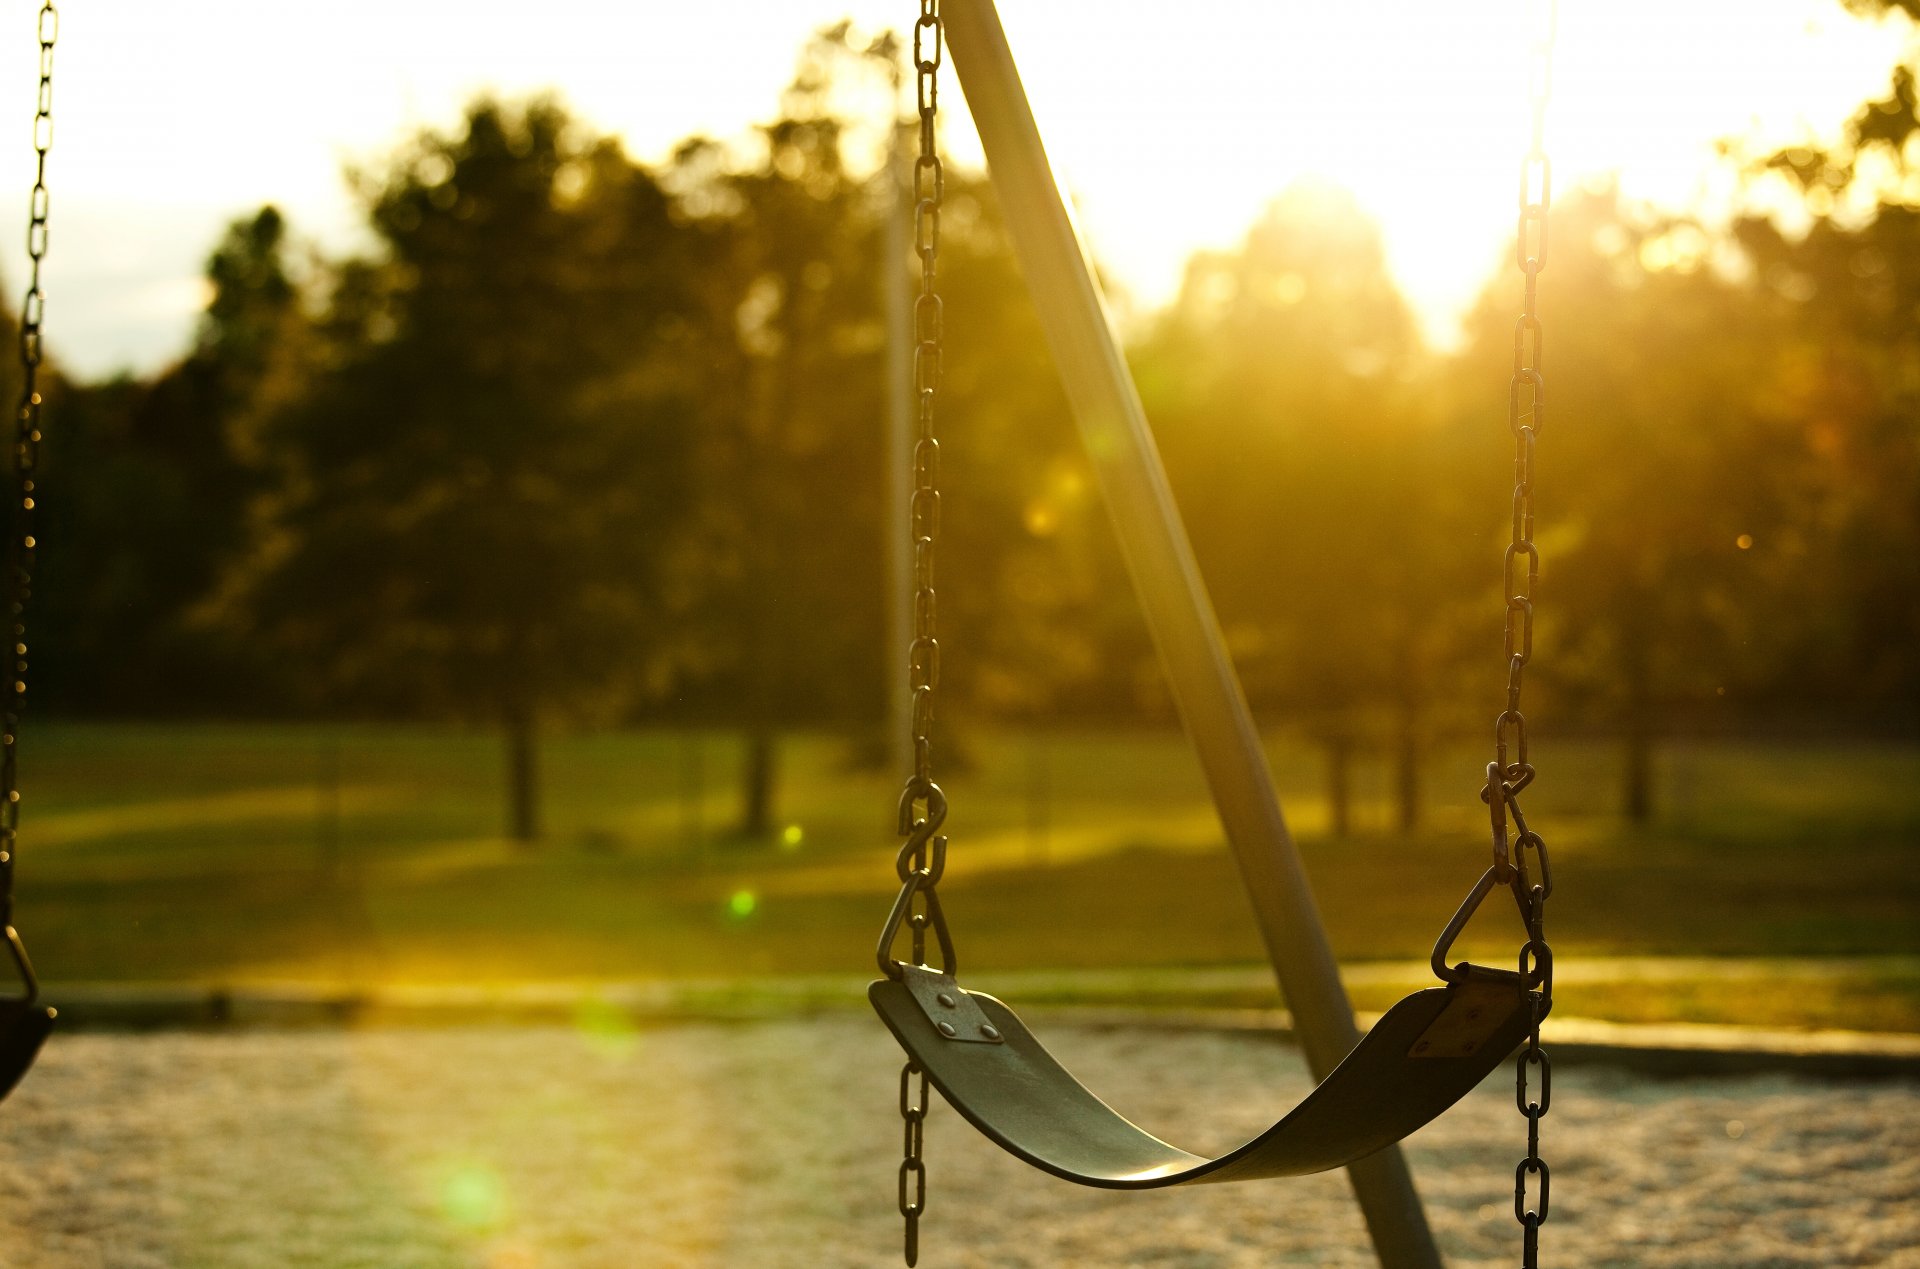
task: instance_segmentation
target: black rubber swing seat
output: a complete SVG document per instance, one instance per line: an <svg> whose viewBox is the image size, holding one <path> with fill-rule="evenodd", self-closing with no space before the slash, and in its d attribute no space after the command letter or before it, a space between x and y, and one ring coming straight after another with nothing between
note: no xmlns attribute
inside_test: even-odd
<svg viewBox="0 0 1920 1269"><path fill-rule="evenodd" d="M1448 986L1419 991L1395 1004L1346 1057L1295 1109L1251 1141L1214 1159L1196 1155L1158 1139L1121 1116L1067 1072L1003 1001L962 989L947 975L923 966L903 965L901 978L876 981L869 988L870 1001L893 1034L952 1106L986 1136L1028 1163L1069 1181L1102 1188L1141 1189L1308 1174L1342 1167L1401 1140L1448 1109L1517 1049L1531 1029L1531 1005L1517 973L1472 967Z"/></svg>
<svg viewBox="0 0 1920 1269"><path fill-rule="evenodd" d="M0 936L20 978L24 995L0 999L0 1100L8 1095L29 1069L52 1028L57 1015L54 1009L38 1004L38 984L25 948L14 928L8 924Z"/></svg>
<svg viewBox="0 0 1920 1269"><path fill-rule="evenodd" d="M24 1000L0 1000L0 1099L8 1095L29 1069L52 1028L56 1017L54 1009Z"/></svg>

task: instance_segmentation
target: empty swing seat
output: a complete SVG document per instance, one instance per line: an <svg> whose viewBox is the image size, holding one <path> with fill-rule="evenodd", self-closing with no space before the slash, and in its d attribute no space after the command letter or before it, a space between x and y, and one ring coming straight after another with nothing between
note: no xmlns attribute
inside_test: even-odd
<svg viewBox="0 0 1920 1269"><path fill-rule="evenodd" d="M26 1000L0 1001L0 1098L4 1098L27 1072L53 1026L55 1010Z"/></svg>
<svg viewBox="0 0 1920 1269"><path fill-rule="evenodd" d="M22 995L0 998L0 1099L10 1093L31 1066L54 1024L57 1011L38 1003L38 983L24 945L11 924L0 929L0 937L19 977Z"/></svg>
<svg viewBox="0 0 1920 1269"><path fill-rule="evenodd" d="M992 996L963 990L948 977L920 966L903 966L903 977L871 983L869 997L881 1018L950 1104L982 1133L1019 1158L1066 1180L1102 1188L1141 1189L1308 1174L1342 1167L1401 1140L1457 1102L1524 1042L1532 1021L1531 1005L1515 974L1476 969L1458 982L1414 993L1393 1006L1335 1069L1293 1110L1250 1142L1214 1159L1189 1153L1138 1128L1086 1088L1056 1060L1008 1006ZM945 1009L967 1033L950 1038L936 1027Z"/></svg>

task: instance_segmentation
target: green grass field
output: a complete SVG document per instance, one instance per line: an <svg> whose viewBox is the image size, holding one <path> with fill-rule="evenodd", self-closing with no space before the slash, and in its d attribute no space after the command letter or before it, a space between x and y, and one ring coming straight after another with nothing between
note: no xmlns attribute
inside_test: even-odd
<svg viewBox="0 0 1920 1269"><path fill-rule="evenodd" d="M750 979L779 974L863 973L892 892L894 777L852 768L844 741L796 735L782 743L777 840L751 845L730 837L740 751L732 735L655 732L558 736L543 748L546 838L530 850L502 840L500 746L491 736L425 729L244 726L37 725L25 734L19 923L47 980L378 983L683 978ZM1615 818L1617 748L1569 741L1538 746L1543 775L1526 806L1552 848L1557 887L1548 928L1563 966L1585 957L1826 957L1822 973L1649 980L1635 968L1563 979L1560 1011L1584 1016L1920 1030L1920 749L1716 744L1671 747L1661 755L1662 817L1638 831ZM1259 963L1262 952L1192 757L1174 733L973 736L971 770L949 776L953 853L944 894L968 970L1200 967ZM1337 952L1348 963L1418 961L1486 861L1484 810L1473 796L1481 754L1461 749L1430 762L1427 827L1409 840L1391 831L1382 771L1360 768L1355 834L1329 838L1316 751L1282 741L1270 753ZM1504 964L1519 940L1510 905L1490 904L1464 950ZM1355 1003L1379 1008L1418 976L1359 975ZM1273 1003L1258 985L1211 988L1180 1003Z"/></svg>

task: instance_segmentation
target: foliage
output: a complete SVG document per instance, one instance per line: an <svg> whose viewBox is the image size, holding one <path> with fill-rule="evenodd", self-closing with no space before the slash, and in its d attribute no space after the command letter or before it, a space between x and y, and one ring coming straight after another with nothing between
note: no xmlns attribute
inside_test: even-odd
<svg viewBox="0 0 1920 1269"><path fill-rule="evenodd" d="M1795 373L1785 407L1804 434L1806 493L1796 541L1798 593L1778 596L1780 609L1808 605L1786 672L1766 688L1910 719L1920 707L1920 666L1909 652L1920 644L1920 434L1920 333L1913 320L1920 307L1920 103L1913 66L1896 66L1886 97L1862 105L1831 150L1799 148L1766 156L1760 170L1788 174L1812 217L1804 233L1790 233L1772 219L1752 214L1737 225L1740 244L1752 262L1757 290L1789 331L1782 354Z"/></svg>
<svg viewBox="0 0 1920 1269"><path fill-rule="evenodd" d="M1379 232L1344 192L1310 184L1293 187L1274 204L1235 253L1204 253L1192 259L1177 302L1139 353L1144 389L1176 490L1251 694L1264 705L1342 711L1370 701L1428 697L1454 652L1462 542L1442 520L1454 509L1437 463L1444 456L1418 393L1428 367L1408 308L1387 273Z"/></svg>
<svg viewBox="0 0 1920 1269"><path fill-rule="evenodd" d="M700 221L717 246L700 281L704 334L719 372L704 379L699 434L698 578L691 582L702 646L688 685L702 710L765 723L809 717L866 720L879 712L879 679L869 671L881 632L885 334L875 270L881 256L874 190L847 169L846 122L826 108L836 69L863 59L844 26L810 44L780 118L762 130L762 150L751 166L735 167L712 142L684 146L669 178L683 204L705 209Z"/></svg>
<svg viewBox="0 0 1920 1269"><path fill-rule="evenodd" d="M1767 619L1779 613L1778 597L1767 592L1768 571L1792 550L1789 526L1802 502L1805 449L1788 383L1793 367L1777 355L1781 328L1741 283L1704 265L1650 269L1641 262L1701 234L1688 223L1642 221L1605 188L1561 200L1545 292L1548 397L1542 428L1541 608L1546 681L1580 688L1588 704L1622 711L1712 707L1730 690L1765 682L1777 671L1779 649ZM1461 372L1481 382L1501 382L1509 356L1514 305L1499 287L1482 303ZM1503 430L1484 429L1482 469L1494 473L1511 445Z"/></svg>
<svg viewBox="0 0 1920 1269"><path fill-rule="evenodd" d="M47 632L36 654L35 674L55 707L124 715L198 713L284 707L287 697L262 654L195 621L196 611L229 562L249 547L246 507L257 485L236 440L254 401L300 322L296 289L288 274L285 221L269 206L232 224L206 265L210 297L188 356L147 383L124 377L68 392L53 415L44 492L43 559L33 624Z"/></svg>
<svg viewBox="0 0 1920 1269"><path fill-rule="evenodd" d="M589 134L548 101L515 109L481 100L455 135L423 134L383 174L362 176L360 190L384 253L339 264L298 383L261 422L254 440L272 483L254 531L255 552L232 580L227 609L252 632L321 671L327 692L487 719L522 718L536 706L603 704L643 685L646 652L669 621L658 603L659 548L685 503L686 424L695 390L687 371L691 279L666 194L610 140Z"/></svg>
<svg viewBox="0 0 1920 1269"><path fill-rule="evenodd" d="M703 526L701 664L686 686L708 716L868 726L882 714L887 676L904 672L904 650L885 647L888 550L886 492L900 475L888 469L887 288L911 285L884 220L900 213L885 172L858 176L848 164L858 128L836 112L835 94L850 79L881 77L895 51L889 39L863 45L844 23L817 36L750 164L730 164L714 142L691 143L665 178L722 248L701 281L710 306L705 328L725 369L708 383L696 522ZM1089 591L1072 569L1052 566L1055 532L1075 533L1085 504L1085 465L988 184L977 175L950 171L945 185L939 276L948 342L967 353L946 361L935 423L942 445L941 627L961 653L944 662L953 687L1015 711L1090 673L1095 655L1065 623L1050 622L1068 596ZM1022 580L1044 570L1060 585L1040 588Z"/></svg>
<svg viewBox="0 0 1920 1269"><path fill-rule="evenodd" d="M549 102L475 102L454 131L421 133L356 180L375 248L356 258L292 263L287 228L271 209L237 222L209 261L210 301L189 355L157 377L73 388L52 417L36 674L62 709L103 713L289 711L476 718L529 734L535 715L727 723L766 737L795 724L869 735L882 725L904 652L889 644L887 288L909 285L886 224L901 211L872 158L884 140L850 103L889 92L899 48L840 24L810 41L776 116L744 147L693 138L664 164L644 166ZM1903 66L1836 145L1741 159L1755 202L1800 213L1717 226L1625 205L1610 187L1560 193L1544 295L1551 402L1541 451L1541 654L1529 691L1555 729L1627 729L1644 753L1656 733L1810 714L1910 731L1920 694L1920 359L1920 196L1914 71ZM1235 249L1196 256L1178 298L1130 351L1178 496L1253 702L1268 717L1309 718L1331 745L1396 745L1408 790L1419 750L1466 726L1481 734L1500 695L1498 568L1510 482L1504 401L1519 280L1503 261L1455 356L1425 348L1386 268L1378 233L1341 192L1303 185L1285 193ZM948 346L941 392L943 736L997 719L1130 718L1167 712L1158 671L987 180L948 171L939 277ZM748 790L771 797L771 749Z"/></svg>

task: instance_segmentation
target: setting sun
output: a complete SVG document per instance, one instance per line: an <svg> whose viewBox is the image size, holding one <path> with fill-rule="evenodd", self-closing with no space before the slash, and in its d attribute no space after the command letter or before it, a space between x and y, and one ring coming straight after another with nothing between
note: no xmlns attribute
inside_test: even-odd
<svg viewBox="0 0 1920 1269"><path fill-rule="evenodd" d="M446 124L474 91L556 91L591 123L621 134L637 157L656 161L693 133L738 141L771 115L795 50L809 31L849 14L867 32L911 26L911 4L771 0L641 9L565 0L531 17L524 6L348 3L319 12L233 0L162 6L107 0L66 13L57 176L63 223L48 269L63 321L55 349L88 369L154 364L179 350L201 296L196 277L207 244L225 219L268 200L287 210L297 230L337 246L358 242L342 166L365 163L418 124ZM1233 245L1279 190L1307 175L1349 188L1384 230L1390 263L1433 337L1447 342L1512 230L1514 173L1525 104L1529 7L1515 0L1445 7L1403 0L1369 6L1196 0L1170 15L1009 0L1002 14L1041 128L1094 247L1134 312L1165 303L1194 249ZM1857 104L1885 88L1888 70L1912 36L1904 17L1864 22L1825 0L1756 5L1738 0L1562 0L1548 132L1559 186L1616 173L1627 196L1721 211L1732 186L1713 149L1720 138L1748 139L1759 149L1831 134ZM1 65L0 99L30 100L31 53L24 44ZM956 162L981 162L964 110L949 108L944 123ZM18 153L0 154L0 176L26 187Z"/></svg>

